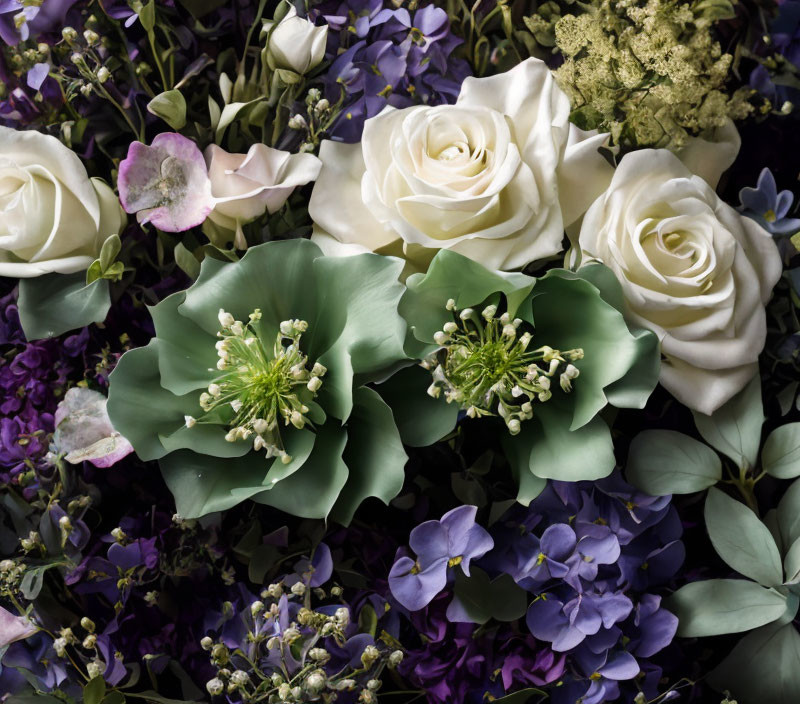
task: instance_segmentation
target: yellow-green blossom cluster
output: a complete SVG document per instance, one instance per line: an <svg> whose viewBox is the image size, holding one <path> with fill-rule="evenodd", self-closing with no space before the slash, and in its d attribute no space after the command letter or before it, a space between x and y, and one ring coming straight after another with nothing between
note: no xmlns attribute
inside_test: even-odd
<svg viewBox="0 0 800 704"><path fill-rule="evenodd" d="M555 45L565 60L555 73L557 81L570 98L573 109L573 121L581 127L609 131L615 144L680 148L689 137L723 125L728 118L741 119L753 112L750 88L741 88L730 94L726 87L734 57L723 52L713 35L715 13L704 12L705 4L672 0L604 0L590 5L573 5L585 10L579 14L563 14L558 3L548 2L540 7L537 15L526 19L526 25L538 43Z"/></svg>

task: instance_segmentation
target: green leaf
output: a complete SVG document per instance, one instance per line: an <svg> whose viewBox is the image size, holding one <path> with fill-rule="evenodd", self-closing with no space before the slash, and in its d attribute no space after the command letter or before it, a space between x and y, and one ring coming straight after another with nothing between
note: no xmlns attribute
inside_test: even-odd
<svg viewBox="0 0 800 704"><path fill-rule="evenodd" d="M368 633L374 637L376 633L378 621L377 615L374 609L371 605L368 604L363 607L359 613L358 621L359 627L359 633Z"/></svg>
<svg viewBox="0 0 800 704"><path fill-rule="evenodd" d="M800 422L794 422L778 427L767 437L762 452L762 468L769 474L780 479L792 479L800 476Z"/></svg>
<svg viewBox="0 0 800 704"><path fill-rule="evenodd" d="M758 629L741 639L730 654L709 676L709 681L718 691L728 690L740 704L796 704L800 699L800 635L793 624L773 623Z"/></svg>
<svg viewBox="0 0 800 704"><path fill-rule="evenodd" d="M83 700L84 704L100 704L104 697L106 692L106 684L102 676L96 676L87 683L83 690Z"/></svg>
<svg viewBox="0 0 800 704"><path fill-rule="evenodd" d="M783 546L791 546L800 536L800 479L793 482L780 501L777 508L777 524L781 535Z"/></svg>
<svg viewBox="0 0 800 704"><path fill-rule="evenodd" d="M765 418L763 411L760 377L757 373L751 382L740 392L710 416L697 412L692 412L698 430L704 439L717 450L730 458L741 468L749 469L755 466L757 460L761 437L761 429Z"/></svg>
<svg viewBox="0 0 800 704"><path fill-rule="evenodd" d="M367 387L359 387L353 393L354 408L347 424L347 443L344 453L344 461L348 470L348 478L331 513L331 518L345 525L349 524L358 506L369 497L376 497L387 505L402 489L405 476L404 469L408 458L402 444L391 410L375 391Z"/></svg>
<svg viewBox="0 0 800 704"><path fill-rule="evenodd" d="M113 234L106 239L102 246L98 260L103 272L107 271L115 261L121 249L121 241L119 235Z"/></svg>
<svg viewBox="0 0 800 704"><path fill-rule="evenodd" d="M527 609L527 593L513 581L510 575L503 574L492 581L482 569L471 566L469 577L460 569L455 571L454 598L447 610L447 618L451 621L483 624L492 619L504 622L514 621L524 616Z"/></svg>
<svg viewBox="0 0 800 704"><path fill-rule="evenodd" d="M143 28L149 33L153 31L155 26L156 17L155 4L155 0L150 0L140 9L138 16Z"/></svg>
<svg viewBox="0 0 800 704"><path fill-rule="evenodd" d="M173 130L178 131L182 129L186 124L186 102L183 96L179 90L173 89L161 93L153 98L147 105L147 111L165 121Z"/></svg>
<svg viewBox="0 0 800 704"><path fill-rule="evenodd" d="M27 340L34 340L55 337L67 332L104 320L111 304L107 279L99 279L88 285L85 284L85 274L81 272L74 274L50 274L34 278L20 280L18 304L21 324Z"/></svg>
<svg viewBox="0 0 800 704"><path fill-rule="evenodd" d="M112 690L106 694L102 701L102 704L125 704L125 695L121 691L117 690Z"/></svg>
<svg viewBox="0 0 800 704"><path fill-rule="evenodd" d="M786 610L786 597L773 589L768 589L748 580L715 579L690 583L680 588L665 601L665 607L679 618L678 635L682 637L701 637L748 631L779 619Z"/></svg>
<svg viewBox="0 0 800 704"><path fill-rule="evenodd" d="M715 549L722 559L733 569L767 587L779 586L783 581L783 573L780 554L769 530L758 518L753 511L742 503L731 498L718 489L712 488L708 493L704 513L708 532Z"/></svg>
<svg viewBox="0 0 800 704"><path fill-rule="evenodd" d="M669 430L645 430L637 435L631 443L626 469L627 480L638 488L654 496L661 496L671 494L686 494L704 490L716 484L722 478L722 465L719 456L708 446L682 433Z"/></svg>
<svg viewBox="0 0 800 704"><path fill-rule="evenodd" d="M458 405L454 403L448 404L443 398L435 399L427 394L427 389L431 382L431 373L417 365L413 365L400 370L385 381L376 386L376 390L391 408L403 442L412 447L424 447L435 443L452 431L456 424L459 410Z"/></svg>
<svg viewBox="0 0 800 704"><path fill-rule="evenodd" d="M199 276L201 265L197 259L186 247L182 242L178 242L174 249L175 260L180 269L186 273L191 279L196 280Z"/></svg>
<svg viewBox="0 0 800 704"><path fill-rule="evenodd" d="M797 584L800 580L800 538L790 546L786 553L784 561L785 584Z"/></svg>

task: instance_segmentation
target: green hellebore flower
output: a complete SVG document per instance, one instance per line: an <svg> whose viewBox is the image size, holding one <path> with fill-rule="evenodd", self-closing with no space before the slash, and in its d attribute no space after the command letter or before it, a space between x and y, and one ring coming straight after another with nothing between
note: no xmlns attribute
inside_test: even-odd
<svg viewBox="0 0 800 704"><path fill-rule="evenodd" d="M151 309L156 335L147 346L124 354L110 378L108 409L114 427L125 436L143 460L157 460L182 517L197 517L250 499L302 517L349 521L360 502L373 495L388 503L402 488L406 455L389 407L367 383L381 379L407 359L403 349L407 326L396 310L404 289L398 279L403 263L373 253L341 258L324 257L317 246L306 240L271 242L251 248L237 264L205 259L198 279L188 290L173 294Z"/></svg>
<svg viewBox="0 0 800 704"><path fill-rule="evenodd" d="M557 268L537 279L518 273L495 272L451 251L439 251L427 273L410 276L399 309L409 326L406 351L425 365L405 368L377 388L392 408L403 441L410 446L424 446L439 440L453 429L461 411L472 417L495 415L502 417L502 444L519 484L518 500L526 504L541 492L548 478L569 481L592 480L608 475L616 465L609 427L599 414L607 406L642 408L657 382L660 362L657 337L649 331L629 329L623 317L621 289L611 271L599 263L586 266L575 273Z"/></svg>

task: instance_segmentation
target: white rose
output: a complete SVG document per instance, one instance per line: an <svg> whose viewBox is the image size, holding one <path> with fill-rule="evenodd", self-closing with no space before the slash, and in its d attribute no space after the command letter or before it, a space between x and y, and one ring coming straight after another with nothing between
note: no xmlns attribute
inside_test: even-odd
<svg viewBox="0 0 800 704"><path fill-rule="evenodd" d="M316 227L312 238L327 253L375 251L406 257L414 266L425 269L438 248L450 248L491 268L512 270L561 251L564 228L578 218L611 180L611 168L597 151L607 137L583 132L569 124L570 102L556 84L545 63L531 58L507 72L488 78L466 78L456 105L399 109L387 108L379 115L366 121L361 144L322 143L319 156L324 164L308 206Z"/></svg>
<svg viewBox="0 0 800 704"><path fill-rule="evenodd" d="M313 181L319 174L321 162L316 156L309 154L292 154L260 144L254 144L246 154L230 153L215 145L211 145L204 151L215 206L207 218L221 230L241 232L241 225L250 222L267 212L274 213L283 205L295 188Z"/></svg>
<svg viewBox="0 0 800 704"><path fill-rule="evenodd" d="M26 278L54 272L72 273L87 269L97 257L106 238L120 232L125 223L125 216L113 191L102 180L89 178L79 157L55 138L35 131L20 131L0 126L0 276Z"/></svg>
<svg viewBox="0 0 800 704"><path fill-rule="evenodd" d="M323 60L326 48L328 25L315 26L313 22L298 16L293 5L290 10L276 26L266 26L269 31L266 53L268 65L273 70L287 70L303 75L318 65Z"/></svg>
<svg viewBox="0 0 800 704"><path fill-rule="evenodd" d="M629 320L659 334L663 358L660 382L684 405L709 415L744 387L757 369L757 359L764 346L766 334L765 305L782 271L781 259L771 236L752 220L743 217L719 199L709 184L691 171L668 150L643 150L627 154L621 161L607 191L586 212L578 242L584 259L599 259L614 271L623 288Z"/></svg>

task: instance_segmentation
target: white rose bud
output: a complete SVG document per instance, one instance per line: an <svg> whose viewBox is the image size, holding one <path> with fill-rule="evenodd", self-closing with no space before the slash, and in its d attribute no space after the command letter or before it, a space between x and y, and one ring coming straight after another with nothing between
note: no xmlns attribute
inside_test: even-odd
<svg viewBox="0 0 800 704"><path fill-rule="evenodd" d="M298 16L293 6L283 19L269 32L267 46L267 63L272 70L289 70L302 76L318 65L324 59L328 29L327 25L315 26L313 22Z"/></svg>

